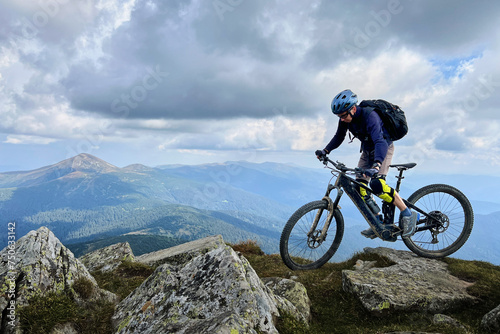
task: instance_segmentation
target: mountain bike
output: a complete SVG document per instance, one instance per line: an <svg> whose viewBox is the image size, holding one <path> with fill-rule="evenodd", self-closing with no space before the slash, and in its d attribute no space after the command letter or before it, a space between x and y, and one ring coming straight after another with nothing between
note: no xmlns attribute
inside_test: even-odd
<svg viewBox="0 0 500 334"><path fill-rule="evenodd" d="M358 192L357 187L363 187L371 197L374 191L351 176L363 174L364 169L347 167L342 163L325 157L321 159L326 168L330 169L332 174L325 196L321 200L308 203L299 208L287 221L280 238L280 253L283 261L291 270L304 270L317 269L330 260L337 250L342 240L344 231L344 221L339 204L342 194L346 193L374 231L377 237L385 241L395 241L400 237L409 250L422 257L433 258L446 257L461 248L467 240L472 230L474 218L472 206L466 196L456 188L445 184L433 184L425 186L414 192L404 203L412 210L420 214L415 233L408 238L401 238L402 228L394 224L395 206L386 202L382 204L383 223L375 215ZM397 184L395 189L398 193L403 179L403 172L416 166L416 163L390 165L399 171ZM383 224L392 224L392 231L383 228ZM330 193L336 189L336 197L332 200ZM332 184L334 177L336 181Z"/></svg>

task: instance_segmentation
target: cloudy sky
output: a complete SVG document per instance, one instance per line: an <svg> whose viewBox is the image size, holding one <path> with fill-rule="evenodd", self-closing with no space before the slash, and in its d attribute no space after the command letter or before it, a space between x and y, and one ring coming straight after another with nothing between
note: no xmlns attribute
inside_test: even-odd
<svg viewBox="0 0 500 334"><path fill-rule="evenodd" d="M395 162L416 161L422 171L486 174L500 170L500 1L437 1L355 1L188 0L184 1L144 0L0 0L0 171L32 169L57 162L83 152L90 153L120 167L136 162L151 166L174 163L189 164L233 160L293 162L305 165L319 165L312 152L324 147L334 134L338 122L329 109L334 94L349 87L363 99L384 98L399 105L406 112L410 130L409 135L397 143ZM335 158L354 164L358 157L358 143L346 143L333 154Z"/></svg>

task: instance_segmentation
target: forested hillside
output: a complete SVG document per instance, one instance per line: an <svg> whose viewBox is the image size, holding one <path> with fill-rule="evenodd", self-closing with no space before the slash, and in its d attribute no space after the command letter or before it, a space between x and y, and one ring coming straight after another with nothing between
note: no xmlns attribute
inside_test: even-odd
<svg viewBox="0 0 500 334"><path fill-rule="evenodd" d="M318 164L318 169L304 168L289 164L236 162L190 166L161 166L154 168L137 164L119 168L89 154L81 154L70 159L31 171L0 173L0 222L5 223L11 221L16 222L16 234L22 235L42 225L49 227L63 242L70 244L102 240L130 233L156 236L185 241L219 233L229 242L256 240L267 253L277 253L282 228L292 213L303 204L321 198L332 175ZM475 182L485 181L483 177L423 176L412 170L406 173L401 194L406 197L423 185L441 180L459 187L471 200L475 213L475 224L469 240L456 256L468 259L484 260L500 265L500 237L490 231L496 229L500 215L498 196L482 196L491 193L497 179L489 178L492 182L479 184L476 190L470 187ZM366 247L387 246L405 250L403 242L390 243L364 238L358 233L368 225L346 195L340 202L345 223L344 240L333 260L341 262ZM395 180L393 171L388 178L388 183L394 186ZM4 233L0 242L2 247L8 243Z"/></svg>

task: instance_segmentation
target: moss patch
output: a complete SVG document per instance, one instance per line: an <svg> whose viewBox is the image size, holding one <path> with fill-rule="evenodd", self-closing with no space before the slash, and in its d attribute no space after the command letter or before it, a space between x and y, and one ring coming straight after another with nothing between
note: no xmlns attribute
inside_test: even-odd
<svg viewBox="0 0 500 334"><path fill-rule="evenodd" d="M100 271L91 272L101 288L105 289L118 295L120 300L125 298L147 278L154 272L155 268L141 263L136 262L124 261L114 271L103 273Z"/></svg>
<svg viewBox="0 0 500 334"><path fill-rule="evenodd" d="M88 279L83 277L76 279L73 284L73 288L76 293L84 300L88 299L93 295L94 291L94 284Z"/></svg>
<svg viewBox="0 0 500 334"><path fill-rule="evenodd" d="M109 302L100 301L91 304L84 307L80 306L68 296L62 293L56 293L52 292L42 296L36 296L31 299L29 306L19 307L19 316L21 329L27 333L41 334L50 333L53 328L58 324L72 323L79 333L113 333L110 319L114 311L114 304Z"/></svg>

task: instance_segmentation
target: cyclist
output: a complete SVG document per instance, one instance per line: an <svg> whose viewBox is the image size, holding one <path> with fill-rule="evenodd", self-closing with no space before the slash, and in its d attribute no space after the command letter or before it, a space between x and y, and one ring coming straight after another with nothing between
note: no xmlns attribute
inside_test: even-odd
<svg viewBox="0 0 500 334"><path fill-rule="evenodd" d="M403 231L402 238L408 238L415 233L418 214L409 209L395 190L386 184L385 178L388 172L394 152L394 146L383 126L383 122L377 113L357 105L358 99L356 94L347 89L335 96L331 104L332 113L340 118L337 130L334 136L324 149L315 151L318 159L324 157L340 146L344 140L348 130L356 137L361 140L361 155L358 166L366 171L362 174L356 175L357 181L370 186L376 195L383 200L396 206L401 212L401 217L400 225ZM371 196L363 188L359 187L359 191L365 201L375 214L382 224L383 218L379 208ZM376 238L375 232L370 228L360 233L367 238ZM392 225L383 225L382 231L393 231L396 226Z"/></svg>

